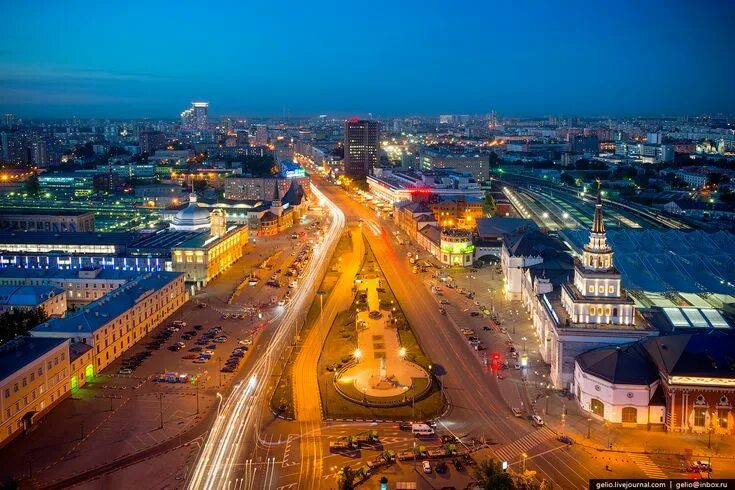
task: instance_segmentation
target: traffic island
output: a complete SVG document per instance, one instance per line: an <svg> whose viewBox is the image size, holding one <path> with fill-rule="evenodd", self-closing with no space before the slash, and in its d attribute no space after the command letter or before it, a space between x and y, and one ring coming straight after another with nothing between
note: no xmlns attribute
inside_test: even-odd
<svg viewBox="0 0 735 490"><path fill-rule="evenodd" d="M416 420L436 417L442 413L444 404L439 386L431 372L431 363L421 349L396 300L375 260L371 250L366 246L366 261L354 284L355 299L350 309L337 315L327 335L319 364L320 387L326 419L398 420Z"/></svg>

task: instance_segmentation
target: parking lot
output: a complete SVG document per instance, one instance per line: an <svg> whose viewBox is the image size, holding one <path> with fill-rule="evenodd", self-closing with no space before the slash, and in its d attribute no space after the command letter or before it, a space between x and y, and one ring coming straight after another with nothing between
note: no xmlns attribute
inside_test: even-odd
<svg viewBox="0 0 735 490"><path fill-rule="evenodd" d="M302 253L319 232L312 218L296 229L294 239L290 233L272 237L255 237L245 256L193 297L188 303L181 308L48 414L31 433L21 436L5 448L0 459L0 474L26 477L31 471L39 484L71 476L87 469L174 439L197 425L219 401L218 393L225 394L231 381L247 370L246 366L261 344L268 341L269 326L283 314L288 287L285 275L296 260L307 261L307 253ZM277 288L261 279L251 286L248 278L277 276L281 282ZM298 266L294 270L298 280Z"/></svg>

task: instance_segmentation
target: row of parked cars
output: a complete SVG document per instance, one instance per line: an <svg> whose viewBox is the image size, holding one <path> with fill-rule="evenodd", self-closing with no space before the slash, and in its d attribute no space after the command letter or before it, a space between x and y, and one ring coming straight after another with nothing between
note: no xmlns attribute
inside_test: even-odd
<svg viewBox="0 0 735 490"><path fill-rule="evenodd" d="M244 342L240 340L241 344L233 350L229 358L221 369L221 372L228 373L234 372L239 368L241 360L244 358L245 354L248 350L248 346L241 343Z"/></svg>
<svg viewBox="0 0 735 490"><path fill-rule="evenodd" d="M138 368L143 361L152 354L148 351L144 351L133 355L133 356L122 359L122 366L117 373L127 375L132 374L133 371Z"/></svg>

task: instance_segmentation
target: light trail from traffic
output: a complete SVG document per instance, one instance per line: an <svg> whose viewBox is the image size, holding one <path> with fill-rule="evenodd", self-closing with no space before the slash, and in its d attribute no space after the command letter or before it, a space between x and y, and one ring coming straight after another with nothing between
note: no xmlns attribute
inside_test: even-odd
<svg viewBox="0 0 735 490"><path fill-rule="evenodd" d="M345 217L341 210L312 184L312 193L329 212L332 218L321 244L314 245L313 258L309 263L302 282L275 328L272 339L262 352L248 375L247 382L241 381L234 386L231 393L224 402L213 424L208 437L198 459L187 488L209 490L227 488L238 481L238 462L246 459L242 453L248 430L255 430L252 442L256 442L260 419L263 411L259 408L267 398L267 387L273 367L292 335L292 326L296 324L301 313L309 308L345 225ZM249 482L244 482L245 488L251 487L256 475L252 473Z"/></svg>

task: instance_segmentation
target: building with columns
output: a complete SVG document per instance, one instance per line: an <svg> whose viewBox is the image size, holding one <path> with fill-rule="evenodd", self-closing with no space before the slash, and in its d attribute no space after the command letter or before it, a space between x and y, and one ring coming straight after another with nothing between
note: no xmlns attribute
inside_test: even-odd
<svg viewBox="0 0 735 490"><path fill-rule="evenodd" d="M573 386L575 359L581 354L595 348L625 344L658 335L658 331L636 314L634 303L621 286L621 275L614 267L612 250L607 243L600 195L598 190L598 198L588 244L584 248L581 258L574 259L573 276L561 266L547 265L541 253L520 254L534 259L520 264L521 270L516 267L504 267L507 294L520 299L531 317L539 351L544 361L550 365L550 383L557 388L569 388ZM554 254L545 254L561 264L560 249L556 249Z"/></svg>
<svg viewBox="0 0 735 490"><path fill-rule="evenodd" d="M625 294L621 287L621 275L615 268L613 262L613 252L607 242L605 226L603 220L601 194L598 189L598 193L593 222L588 243L584 246L581 259L575 261L574 281L563 285L561 292L561 303L572 324L582 324L633 325L635 321L635 302Z"/></svg>

